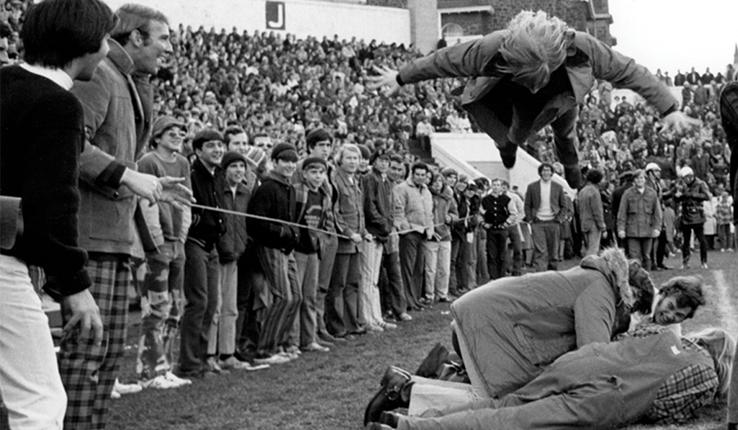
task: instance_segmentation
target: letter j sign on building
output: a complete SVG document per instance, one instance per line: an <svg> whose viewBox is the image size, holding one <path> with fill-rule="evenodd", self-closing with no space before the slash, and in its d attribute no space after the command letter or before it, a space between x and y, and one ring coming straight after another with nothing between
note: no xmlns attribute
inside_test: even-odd
<svg viewBox="0 0 738 430"><path fill-rule="evenodd" d="M285 30L285 3L281 1L266 1L266 28L273 30Z"/></svg>

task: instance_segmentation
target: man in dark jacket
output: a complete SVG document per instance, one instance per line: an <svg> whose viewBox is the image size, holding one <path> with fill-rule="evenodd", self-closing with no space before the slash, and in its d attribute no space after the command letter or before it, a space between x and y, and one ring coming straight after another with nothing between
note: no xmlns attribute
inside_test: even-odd
<svg viewBox="0 0 738 430"><path fill-rule="evenodd" d="M329 346L338 341L327 330L324 317L325 313L326 296L328 291L338 246L338 238L333 234L319 233L320 250L318 280L315 303L317 336L323 344ZM326 161L326 178L321 187L324 193L330 197L332 203L335 203L336 197L335 188L332 183L332 178L333 167L331 157L333 146L332 138L329 132L321 127L307 132L306 143L309 158L316 157ZM335 232L334 211L332 207L328 209L323 227L327 232ZM292 179L293 185L302 182L303 178L302 164L298 163L298 167Z"/></svg>
<svg viewBox="0 0 738 430"><path fill-rule="evenodd" d="M258 261L266 278L268 291L272 297L272 303L266 310L258 342L256 362L260 364L279 364L297 357L296 351L286 351L284 346L299 310L301 295L296 277L296 266L293 251L298 241L298 233L297 228L277 222L249 219L248 226L255 243ZM249 213L265 217L292 222L296 221L296 200L295 191L290 180L296 169L298 157L294 146L281 143L273 147L271 154L274 166L255 191L249 205Z"/></svg>
<svg viewBox="0 0 738 430"><path fill-rule="evenodd" d="M665 127L679 131L697 123L678 110L678 103L665 86L644 67L610 48L589 34L572 30L562 21L543 12L522 11L510 21L507 29L495 31L482 38L443 49L409 63L400 70L378 69L380 75L371 78L370 90L385 86L385 95L395 94L402 85L443 77L469 77L461 102L482 129L494 139L506 168L514 167L517 148L530 136L548 124L553 127L557 154L565 168L567 182L574 188L580 188L581 176L578 164L576 124L579 106L597 78L608 81L615 86L629 88L639 93L661 113Z"/></svg>
<svg viewBox="0 0 738 430"><path fill-rule="evenodd" d="M238 314L237 298L238 288L238 261L245 251L247 243L247 225L246 218L232 214L224 214L225 232L220 238L217 245L219 259L220 291L219 306L216 310L209 327L207 355L209 363L217 362L222 369L255 370L250 364L235 357ZM246 214L250 199L250 192L244 183L248 164L245 156L237 152L227 152L223 157L221 164L224 179L216 191L219 195L224 209ZM220 356L220 360L216 360L216 353Z"/></svg>
<svg viewBox="0 0 738 430"><path fill-rule="evenodd" d="M682 254L682 269L688 268L691 251L690 246L693 231L699 243L702 268L707 269L707 243L704 234L704 224L706 220L703 207L703 202L711 198L708 186L701 180L695 177L693 170L689 167L683 167L680 172L682 179L682 183L678 185L677 191L674 195L677 202L681 202L681 223L680 227L683 235Z"/></svg>
<svg viewBox="0 0 738 430"><path fill-rule="evenodd" d="M364 254L362 260L362 279L360 291L363 299L363 318L371 330L391 328L395 325L385 322L382 316L380 302L379 281L384 245L388 240L393 228L394 220L392 210L392 181L387 175L389 164L389 153L379 153L373 158L371 170L362 177L362 182L364 194L364 205L365 223L367 232L372 235L372 241L363 242ZM402 284L396 280L390 280L388 301L392 303L399 303L403 301L403 295Z"/></svg>
<svg viewBox="0 0 738 430"><path fill-rule="evenodd" d="M0 385L6 414L0 413L0 427L61 429L67 400L57 364L47 319L28 273L28 264L42 266L47 277L43 290L59 303L66 316L66 334L79 326L79 343L99 346L103 336L103 321L91 290L91 280L87 269L88 255L78 242L79 190L79 155L85 144L84 113L79 100L69 92L74 79L89 80L108 51L107 35L115 23L111 10L102 1L72 0L49 0L32 6L26 16L20 36L24 43L26 63L0 69L0 221L0 294L2 306L2 322L0 330ZM23 234L18 236L22 222Z"/></svg>
<svg viewBox="0 0 738 430"><path fill-rule="evenodd" d="M452 240L450 280L449 285L449 294L457 297L469 290L471 286L472 281L470 272L468 268L473 244L473 236L470 238L469 234L473 232L478 223L477 214L472 210L470 198L467 197L467 193L471 195L473 191L466 192L469 187L474 185L469 183L466 177L460 177L457 182L454 191L454 197L456 202L458 213L458 220L452 223Z"/></svg>
<svg viewBox="0 0 738 430"><path fill-rule="evenodd" d="M613 192L611 202L611 211L613 215L613 224L617 226L617 215L622 198L622 197L626 190L633 186L633 171L627 171L620 174L619 178L620 184ZM615 235L618 246L625 248L625 240L622 240Z"/></svg>
<svg viewBox="0 0 738 430"><path fill-rule="evenodd" d="M599 251L601 237L606 230L602 200L600 193L599 184L603 176L601 172L595 169L593 169L587 172L587 184L579 193L577 197L577 206L579 214L581 230L584 236L586 246L585 255L596 255Z"/></svg>
<svg viewBox="0 0 738 430"><path fill-rule="evenodd" d="M327 222L331 219L332 207L330 187L325 187L327 179L327 161L321 157L309 157L300 163L301 167L301 174L292 175L300 178L298 182L293 182L296 196L296 218L298 223L311 229L303 228L299 229L299 238L294 252L297 272L297 279L302 298L299 315L292 328L291 339L299 344L301 351L309 351L328 352L330 349L317 341L319 323L318 317L322 318L322 312L318 314L318 300L324 300L325 294L318 295L321 242L326 235L312 229L324 229Z"/></svg>
<svg viewBox="0 0 738 430"><path fill-rule="evenodd" d="M509 231L507 227L512 223L515 218L516 214L510 212L510 197L503 193L502 184L501 179L497 178L492 180L491 185L491 192L482 198L480 210L483 216L484 227L487 233L486 250L486 262L491 280L505 276L507 268L505 255L507 251L507 242L509 235Z"/></svg>
<svg viewBox="0 0 738 430"><path fill-rule="evenodd" d="M177 371L179 377L200 377L206 372L221 372L220 366L212 360L208 363L206 355L208 334L217 306L219 290L219 268L216 244L226 228L221 213L199 209L192 209L192 222L185 245L186 254L184 292L186 303L181 322L181 340L179 364ZM219 208L223 206L221 191L224 185L220 165L224 152L224 144L222 136L215 130L207 129L199 132L194 136L192 145L197 157L192 165L191 180L194 198L201 205Z"/></svg>

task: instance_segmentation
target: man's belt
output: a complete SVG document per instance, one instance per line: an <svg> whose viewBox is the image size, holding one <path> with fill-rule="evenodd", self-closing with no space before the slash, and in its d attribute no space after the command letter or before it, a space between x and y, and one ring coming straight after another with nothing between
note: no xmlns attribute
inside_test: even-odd
<svg viewBox="0 0 738 430"><path fill-rule="evenodd" d="M8 196L0 196L0 250L5 251L10 251L16 244L18 240L22 235L23 231L23 221L21 207L21 198Z"/></svg>

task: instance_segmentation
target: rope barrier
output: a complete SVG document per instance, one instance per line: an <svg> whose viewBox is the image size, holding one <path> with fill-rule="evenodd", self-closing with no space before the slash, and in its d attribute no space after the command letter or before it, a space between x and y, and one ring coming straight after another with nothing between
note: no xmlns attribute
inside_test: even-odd
<svg viewBox="0 0 738 430"><path fill-rule="evenodd" d="M252 214L214 207L196 204L190 204L192 208L227 214L269 222L282 224L294 227L313 231L329 235L348 240L352 239L348 236L318 228L283 220ZM397 234L401 235L412 232L417 232L417 229L408 229L406 230L398 231ZM443 225L446 223L439 223L434 225L434 227Z"/></svg>

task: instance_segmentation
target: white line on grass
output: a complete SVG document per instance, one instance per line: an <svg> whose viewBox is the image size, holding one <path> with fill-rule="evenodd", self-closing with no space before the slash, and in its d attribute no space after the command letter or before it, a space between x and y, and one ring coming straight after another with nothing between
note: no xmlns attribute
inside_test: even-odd
<svg viewBox="0 0 738 430"><path fill-rule="evenodd" d="M714 270L713 272L717 289L717 301L716 306L722 320L722 324L725 329L734 336L738 335L738 324L736 321L736 312L730 297L728 287L723 270Z"/></svg>

